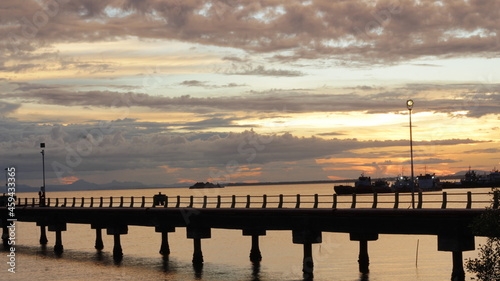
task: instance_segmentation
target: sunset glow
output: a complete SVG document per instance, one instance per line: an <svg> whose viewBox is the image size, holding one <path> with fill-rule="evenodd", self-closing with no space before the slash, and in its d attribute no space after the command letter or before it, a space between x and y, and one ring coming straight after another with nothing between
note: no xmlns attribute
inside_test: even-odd
<svg viewBox="0 0 500 281"><path fill-rule="evenodd" d="M363 172L373 177L390 177L409 172L409 121L406 99L415 100L412 116L416 173L452 174L472 168L487 171L500 166L500 75L498 71L500 46L496 28L488 23L498 18L495 6L485 10L472 1L443 2L438 10L431 1L350 1L352 16L342 1L255 1L212 1L210 6L203 1L173 1L169 10L158 1L144 1L144 5L128 4L123 1L98 1L93 4L77 0L61 4L57 13L48 17L48 22L32 31L20 24L20 18L32 19L35 12L43 9L39 1L1 1L0 102L0 150L6 165L15 165L23 172L26 185L39 186L40 175L38 143L45 141L48 165L47 179L50 184L69 184L80 179L102 184L114 180L139 182L150 185L187 184L198 181L243 182L319 180L354 178ZM377 22L376 14L386 11L389 16L372 29L366 27L369 22ZM469 10L476 20L464 21L457 10Z"/></svg>

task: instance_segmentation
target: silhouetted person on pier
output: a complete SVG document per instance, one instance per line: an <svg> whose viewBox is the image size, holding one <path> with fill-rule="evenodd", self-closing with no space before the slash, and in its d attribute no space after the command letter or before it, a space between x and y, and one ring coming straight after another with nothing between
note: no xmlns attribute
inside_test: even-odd
<svg viewBox="0 0 500 281"><path fill-rule="evenodd" d="M166 197L166 195L161 194L161 192L158 193L160 194L154 195L154 202L155 206L158 205L165 205Z"/></svg>

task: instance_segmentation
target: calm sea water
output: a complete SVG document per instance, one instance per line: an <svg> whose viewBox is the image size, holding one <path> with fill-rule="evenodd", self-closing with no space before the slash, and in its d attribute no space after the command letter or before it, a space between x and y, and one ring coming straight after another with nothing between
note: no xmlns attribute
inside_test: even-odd
<svg viewBox="0 0 500 281"><path fill-rule="evenodd" d="M94 249L95 233L88 225L68 224L67 231L63 232L64 253L60 257L53 254L55 236L54 232L48 232L49 243L45 249L38 244L39 228L33 223L19 222L16 231L16 274L7 272L7 252L3 252L1 280L183 280L222 281L245 280L302 280L302 245L293 244L291 231L268 231L266 236L260 237L260 246L263 258L259 266L254 266L249 260L251 241L250 237L242 236L241 231L212 229L212 239L202 239L202 246L205 262L202 270L195 270L191 264L193 244L192 240L186 238L185 228L177 228L175 232L169 234L171 254L167 261L158 252L162 236L151 228L130 226L128 235L122 235L123 260L119 263L115 263L112 258L113 236L107 236L103 231L104 249L100 254ZM450 280L452 265L450 252L437 252L437 236L398 235L380 235L378 240L369 242L370 272L366 277L359 274L357 261L358 242L350 241L347 233L323 233L323 243L313 245L313 254L315 265L315 280L369 280L373 281L408 280ZM76 192L48 192L48 197L151 196L160 192L170 196L181 195L214 195L311 194L333 194L332 184L312 184L306 185L230 187L211 190L167 189ZM477 251L464 252L464 259L477 256ZM474 189L474 193L488 192L488 189ZM484 238L476 238L476 246L484 242ZM19 197L34 196L36 194L19 194ZM467 272L467 280L471 280L472 275ZM416 257L417 251L418 242L418 261Z"/></svg>

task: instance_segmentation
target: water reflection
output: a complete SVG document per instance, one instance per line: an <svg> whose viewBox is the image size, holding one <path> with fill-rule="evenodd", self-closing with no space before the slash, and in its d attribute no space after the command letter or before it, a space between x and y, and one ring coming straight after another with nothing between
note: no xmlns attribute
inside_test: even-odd
<svg viewBox="0 0 500 281"><path fill-rule="evenodd" d="M57 258L62 258L63 256L63 252L58 251L54 251L54 256Z"/></svg>
<svg viewBox="0 0 500 281"><path fill-rule="evenodd" d="M203 267L203 263L193 263L193 267L195 274L195 278L196 280L200 280L202 279Z"/></svg>
<svg viewBox="0 0 500 281"><path fill-rule="evenodd" d="M165 273L168 273L170 270L169 258L168 255L162 257L162 268Z"/></svg>
<svg viewBox="0 0 500 281"><path fill-rule="evenodd" d="M104 256L102 250L101 252L100 250L96 252L95 256L95 260L100 262L104 260Z"/></svg>
<svg viewBox="0 0 500 281"><path fill-rule="evenodd" d="M367 273L360 273L360 281L369 281L369 274Z"/></svg>
<svg viewBox="0 0 500 281"><path fill-rule="evenodd" d="M47 255L47 248L46 244L42 244L40 247L40 251L37 251L37 253L42 255L45 256Z"/></svg>
<svg viewBox="0 0 500 281"><path fill-rule="evenodd" d="M123 260L123 256L121 255L113 255L113 261L115 265L120 266Z"/></svg>
<svg viewBox="0 0 500 281"><path fill-rule="evenodd" d="M260 281L260 262L253 262L252 265L252 281Z"/></svg>

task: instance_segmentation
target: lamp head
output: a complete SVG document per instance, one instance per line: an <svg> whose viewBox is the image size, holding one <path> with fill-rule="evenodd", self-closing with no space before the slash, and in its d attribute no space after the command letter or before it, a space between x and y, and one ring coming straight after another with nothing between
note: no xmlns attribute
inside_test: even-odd
<svg viewBox="0 0 500 281"><path fill-rule="evenodd" d="M414 104L413 100L409 99L411 100L407 100L406 105L407 103L407 108L410 110L412 110Z"/></svg>
<svg viewBox="0 0 500 281"><path fill-rule="evenodd" d="M45 148L45 143L40 143L40 148Z"/></svg>

